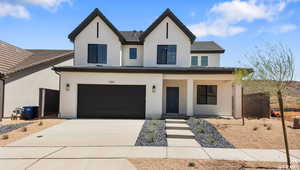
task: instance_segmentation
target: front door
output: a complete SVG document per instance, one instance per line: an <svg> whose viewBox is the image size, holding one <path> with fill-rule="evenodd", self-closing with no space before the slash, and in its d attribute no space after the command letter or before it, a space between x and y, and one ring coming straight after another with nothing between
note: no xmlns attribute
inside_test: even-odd
<svg viewBox="0 0 300 170"><path fill-rule="evenodd" d="M167 98L166 96L166 112L169 113L179 113L179 87L167 87L166 94Z"/></svg>

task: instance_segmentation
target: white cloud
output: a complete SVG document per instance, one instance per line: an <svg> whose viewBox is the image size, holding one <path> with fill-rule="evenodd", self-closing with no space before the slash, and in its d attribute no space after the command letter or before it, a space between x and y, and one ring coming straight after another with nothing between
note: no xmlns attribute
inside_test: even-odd
<svg viewBox="0 0 300 170"><path fill-rule="evenodd" d="M194 11L193 10L190 14L191 17L195 17L196 16L196 12Z"/></svg>
<svg viewBox="0 0 300 170"><path fill-rule="evenodd" d="M55 11L59 5L60 5L63 3L71 3L72 0L0 0L1 1L0 4L0 17L11 16L11 17L20 18L30 18L30 13L27 9L26 6L28 5L32 5L39 6L43 8L47 9L51 11Z"/></svg>
<svg viewBox="0 0 300 170"><path fill-rule="evenodd" d="M223 2L215 5L211 8L209 13L210 15L207 21L201 22L197 24L191 25L190 28L194 34L198 37L202 37L210 35L224 37L228 36L232 36L246 31L246 28L238 25L241 22L252 22L255 20L264 20L271 21L281 12L285 9L288 3L299 1L300 0L232 0L230 1Z"/></svg>
<svg viewBox="0 0 300 170"><path fill-rule="evenodd" d="M279 32L282 33L284 33L296 30L297 29L299 28L295 25L293 24L284 24L286 25L281 25L279 28Z"/></svg>
<svg viewBox="0 0 300 170"><path fill-rule="evenodd" d="M20 18L30 18L30 15L28 11L25 7L21 5L17 5L11 4L4 2L0 2L0 17L11 16L11 17Z"/></svg>
<svg viewBox="0 0 300 170"><path fill-rule="evenodd" d="M61 3L65 3L65 2L69 3L72 1L70 0L21 0L25 3L36 5L41 6L41 7L49 9L58 7Z"/></svg>

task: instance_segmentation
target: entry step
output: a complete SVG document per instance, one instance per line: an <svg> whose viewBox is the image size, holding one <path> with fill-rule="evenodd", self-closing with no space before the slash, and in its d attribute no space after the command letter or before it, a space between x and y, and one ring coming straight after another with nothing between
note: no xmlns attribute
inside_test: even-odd
<svg viewBox="0 0 300 170"><path fill-rule="evenodd" d="M182 119L166 119L166 123L186 123L186 120Z"/></svg>
<svg viewBox="0 0 300 170"><path fill-rule="evenodd" d="M187 138L189 139L172 138L168 138L167 140L168 142L168 146L176 146L191 147L199 147L201 146L195 139L191 139Z"/></svg>
<svg viewBox="0 0 300 170"><path fill-rule="evenodd" d="M180 130L170 129L166 129L167 136L176 136L174 135L179 136L187 136L194 137L194 134L189 130Z"/></svg>
<svg viewBox="0 0 300 170"><path fill-rule="evenodd" d="M190 127L185 123L166 123L166 129L171 129L186 130L190 130Z"/></svg>

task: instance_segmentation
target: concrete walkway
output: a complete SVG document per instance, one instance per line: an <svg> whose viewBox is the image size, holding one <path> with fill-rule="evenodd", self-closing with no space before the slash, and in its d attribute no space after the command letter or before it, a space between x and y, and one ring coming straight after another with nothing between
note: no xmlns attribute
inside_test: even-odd
<svg viewBox="0 0 300 170"><path fill-rule="evenodd" d="M166 119L166 132L167 136L168 146L177 146L200 147L200 145L195 139L195 135L194 135L186 121L187 120L181 119Z"/></svg>
<svg viewBox="0 0 300 170"><path fill-rule="evenodd" d="M135 167L125 159L129 158L166 158L189 159L225 160L259 161L283 162L287 161L283 150L272 150L250 149L227 149L213 148L191 147L144 147L122 146L85 147L11 147L0 147L0 170L12 170L27 169L31 170L42 169L49 169L61 170L66 169L66 167L77 170L90 169L95 169L101 167L112 170L135 170ZM300 150L291 150L291 157L293 162L300 162Z"/></svg>

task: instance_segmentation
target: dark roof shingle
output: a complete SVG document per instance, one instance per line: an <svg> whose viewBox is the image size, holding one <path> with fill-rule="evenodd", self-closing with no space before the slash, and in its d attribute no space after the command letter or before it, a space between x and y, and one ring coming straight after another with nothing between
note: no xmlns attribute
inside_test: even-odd
<svg viewBox="0 0 300 170"><path fill-rule="evenodd" d="M191 52L194 53L223 53L226 51L216 43L212 41L197 41L193 43L191 47Z"/></svg>
<svg viewBox="0 0 300 170"><path fill-rule="evenodd" d="M27 50L14 46L2 41L0 41L0 73L2 76L18 72L28 68L34 67L35 66L53 61L59 60L60 61L64 61L70 59L74 57L73 50Z"/></svg>

